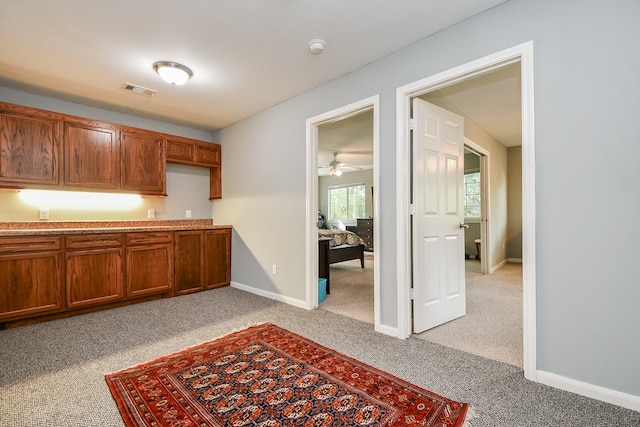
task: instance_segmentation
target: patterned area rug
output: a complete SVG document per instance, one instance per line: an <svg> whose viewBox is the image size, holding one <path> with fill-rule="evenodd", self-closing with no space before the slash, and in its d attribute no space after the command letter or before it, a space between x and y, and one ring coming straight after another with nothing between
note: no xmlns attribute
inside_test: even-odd
<svg viewBox="0 0 640 427"><path fill-rule="evenodd" d="M245 426L266 427L289 426L464 426L469 404L453 401L409 383L272 324L264 323L104 377L127 426Z"/></svg>

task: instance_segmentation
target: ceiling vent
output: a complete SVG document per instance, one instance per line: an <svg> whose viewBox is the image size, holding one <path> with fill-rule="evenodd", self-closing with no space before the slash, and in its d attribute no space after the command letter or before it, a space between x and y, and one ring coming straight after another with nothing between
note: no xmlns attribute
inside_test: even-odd
<svg viewBox="0 0 640 427"><path fill-rule="evenodd" d="M158 92L155 90L149 89L141 86L129 83L124 83L123 88L124 90L132 92L138 94L142 95L151 96L155 95Z"/></svg>

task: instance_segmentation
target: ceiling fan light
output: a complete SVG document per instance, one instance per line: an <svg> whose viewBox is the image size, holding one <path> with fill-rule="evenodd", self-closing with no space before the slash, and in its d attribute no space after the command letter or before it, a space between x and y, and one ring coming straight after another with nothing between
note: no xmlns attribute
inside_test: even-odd
<svg viewBox="0 0 640 427"><path fill-rule="evenodd" d="M183 85L193 76L193 72L187 67L179 63L166 61L159 61L154 64L153 67L160 77L166 82L173 85Z"/></svg>

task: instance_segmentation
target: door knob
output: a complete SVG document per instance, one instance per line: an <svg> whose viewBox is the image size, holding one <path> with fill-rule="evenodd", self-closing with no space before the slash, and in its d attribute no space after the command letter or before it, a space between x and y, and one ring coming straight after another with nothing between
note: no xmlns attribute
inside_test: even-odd
<svg viewBox="0 0 640 427"><path fill-rule="evenodd" d="M460 223L460 228L463 228L468 229L469 227L469 225L464 223Z"/></svg>

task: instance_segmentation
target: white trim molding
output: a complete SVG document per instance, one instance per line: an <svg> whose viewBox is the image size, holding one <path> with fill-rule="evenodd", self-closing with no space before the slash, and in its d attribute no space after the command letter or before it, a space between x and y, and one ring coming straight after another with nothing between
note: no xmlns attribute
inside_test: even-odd
<svg viewBox="0 0 640 427"><path fill-rule="evenodd" d="M292 298L276 293L267 291L243 284L237 282L231 281L230 284L231 287L250 293L274 300L282 302L296 307L304 309L308 309L306 305L306 301Z"/></svg>
<svg viewBox="0 0 640 427"><path fill-rule="evenodd" d="M306 295L305 308L312 309L318 307L318 291L317 287L318 269L318 233L317 222L318 200L318 177L317 173L318 165L317 155L318 149L318 126L340 120L371 109L373 113L373 154L374 159L373 176L374 195L373 200L374 233L374 248L379 247L379 201L378 192L380 188L379 181L379 110L380 98L378 94L370 97L307 119L306 124L306 156L307 160L306 193L306 213L307 217L306 226L307 239L306 260ZM380 256L376 255L374 259L374 327L376 331L382 332L386 330L380 323Z"/></svg>
<svg viewBox="0 0 640 427"><path fill-rule="evenodd" d="M409 296L411 269L411 238L409 212L410 190L410 135L409 124L411 116L411 99L418 96L468 79L513 63L520 62L521 68L522 147L523 201L523 337L524 375L527 379L536 381L537 373L536 344L536 307L535 210L535 163L533 61L533 42L529 41L403 86L396 89L396 128L397 132L396 159L397 248L397 289L398 337L405 338L412 333L411 302Z"/></svg>
<svg viewBox="0 0 640 427"><path fill-rule="evenodd" d="M537 377L539 382L546 385L609 403L630 409L636 411L640 411L640 396L628 394L583 382L544 371L537 371Z"/></svg>

